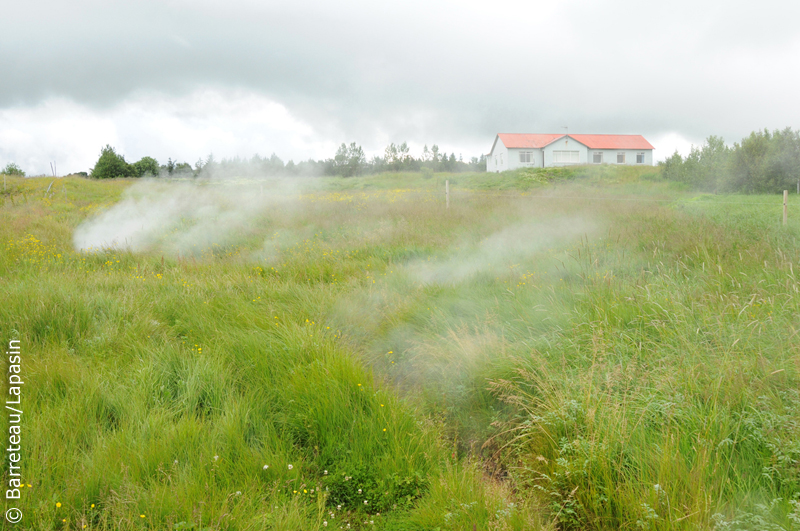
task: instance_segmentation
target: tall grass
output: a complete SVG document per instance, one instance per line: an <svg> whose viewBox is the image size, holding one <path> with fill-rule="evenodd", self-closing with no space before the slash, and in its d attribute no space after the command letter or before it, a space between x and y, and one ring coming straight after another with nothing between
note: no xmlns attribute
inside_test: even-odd
<svg viewBox="0 0 800 531"><path fill-rule="evenodd" d="M791 529L798 526L800 411L795 265L800 224L790 215L790 227L779 227L779 199L750 197L751 206L731 205L722 198L692 196L650 179L645 170L600 169L560 176L557 187L539 176L473 174L322 179L288 211L273 208L259 213L248 230L183 256L171 252L169 233L149 251L77 253L70 247L73 228L121 198L126 181L58 180L45 199L46 180L13 180L0 210L0 275L7 298L0 312L3 338L19 338L26 351L25 479L33 486L23 494L24 524L33 529L339 529L609 529ZM440 183L451 180L451 209L444 209Z"/></svg>

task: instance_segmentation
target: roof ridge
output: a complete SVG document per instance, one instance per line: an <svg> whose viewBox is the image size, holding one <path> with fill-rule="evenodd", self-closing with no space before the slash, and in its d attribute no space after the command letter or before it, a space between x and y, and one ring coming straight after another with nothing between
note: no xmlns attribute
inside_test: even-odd
<svg viewBox="0 0 800 531"><path fill-rule="evenodd" d="M541 149L565 137L569 137L591 149L625 149L648 150L656 149L640 134L599 134L577 133L498 133L496 137L500 139L506 148L528 148Z"/></svg>

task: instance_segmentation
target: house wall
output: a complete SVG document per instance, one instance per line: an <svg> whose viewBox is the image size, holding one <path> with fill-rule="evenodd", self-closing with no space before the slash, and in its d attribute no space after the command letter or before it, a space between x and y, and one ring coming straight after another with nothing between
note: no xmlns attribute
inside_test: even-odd
<svg viewBox="0 0 800 531"><path fill-rule="evenodd" d="M487 172L499 172L524 167L546 167L582 164L592 164L592 154L598 151L603 153L603 164L617 164L617 153L622 152L626 153L625 165L653 165L653 150L593 150L571 138L562 138L540 149L530 148L518 148L508 149L498 137L493 149L487 158ZM554 162L554 151L578 151L578 162L571 163L559 162ZM519 163L519 151L532 151L534 160L530 163ZM636 164L636 154L644 152L644 163Z"/></svg>
<svg viewBox="0 0 800 531"><path fill-rule="evenodd" d="M593 165L593 154L596 152L603 152L603 164L617 164L617 154L623 152L626 154L625 165L653 165L653 150L610 150L590 149L588 152L588 163ZM640 164L636 164L636 157L637 153L644 153L644 163Z"/></svg>
<svg viewBox="0 0 800 531"><path fill-rule="evenodd" d="M493 172L504 171L509 169L509 155L508 150L500 139L496 137L496 141L493 150L489 155L487 159L487 172Z"/></svg>
<svg viewBox="0 0 800 531"><path fill-rule="evenodd" d="M571 138L564 137L548 145L543 149L544 155L544 167L572 165L579 164L587 164L590 159L588 157L588 148L584 145ZM579 160L575 163L555 163L553 151L578 151Z"/></svg>
<svg viewBox="0 0 800 531"><path fill-rule="evenodd" d="M531 148L508 148L508 159L509 163L507 169L514 169L524 167L542 167L543 155L541 149ZM524 151L531 152L532 154L532 159L530 163L524 163L520 162L520 152Z"/></svg>

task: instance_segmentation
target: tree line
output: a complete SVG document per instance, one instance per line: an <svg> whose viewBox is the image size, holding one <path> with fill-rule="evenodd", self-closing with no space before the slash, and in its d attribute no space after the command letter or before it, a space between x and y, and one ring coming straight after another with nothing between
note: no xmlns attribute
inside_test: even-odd
<svg viewBox="0 0 800 531"><path fill-rule="evenodd" d="M353 142L349 144L342 143L333 157L322 160L311 159L297 163L292 160L285 162L274 153L268 157L262 157L257 154L249 159L237 157L217 161L211 153L204 159L199 159L193 166L185 162L174 161L170 158L166 164L161 164L154 158L146 156L136 162L130 163L110 145L103 147L97 162L89 175L99 179L128 177L163 176L263 175L300 176L352 176L394 171L425 172L448 172L485 171L486 163L484 155L465 161L454 153L442 152L435 143L430 149L425 145L419 158L413 157L406 142L396 145L392 143L384 149L384 156L375 156L368 160L362 147Z"/></svg>
<svg viewBox="0 0 800 531"><path fill-rule="evenodd" d="M767 193L775 193L794 188L800 179L800 132L786 128L771 132L767 129L753 132L739 143L734 143L733 147L728 147L720 136L709 136L701 147L692 146L689 156L682 157L677 151L669 158L659 163L663 179L684 183L695 189L712 192Z"/></svg>

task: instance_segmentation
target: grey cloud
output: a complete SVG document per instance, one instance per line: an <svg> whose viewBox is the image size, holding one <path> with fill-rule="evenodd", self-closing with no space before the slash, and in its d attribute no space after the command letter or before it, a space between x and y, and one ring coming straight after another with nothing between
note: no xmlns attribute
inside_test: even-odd
<svg viewBox="0 0 800 531"><path fill-rule="evenodd" d="M774 0L763 2L666 2L652 4L625 0L585 1L566 4L549 1L533 3L406 2L402 3L254 2L28 2L10 7L11 28L0 36L4 75L16 82L0 84L0 107L16 104L29 105L51 95L61 95L96 106L111 106L142 89L182 95L199 86L240 87L257 91L286 105L293 113L335 141L356 140L367 145L381 134L400 140L476 143L501 131L556 131L568 124L571 131L652 134L676 130L693 139L719 133L734 142L755 128L797 126L800 112L793 103L800 84L800 74L787 63L800 52L799 4Z"/></svg>

